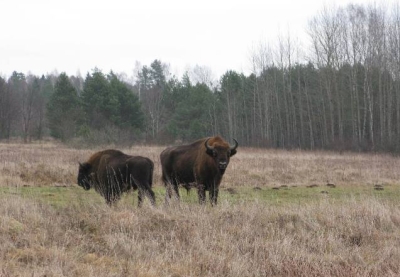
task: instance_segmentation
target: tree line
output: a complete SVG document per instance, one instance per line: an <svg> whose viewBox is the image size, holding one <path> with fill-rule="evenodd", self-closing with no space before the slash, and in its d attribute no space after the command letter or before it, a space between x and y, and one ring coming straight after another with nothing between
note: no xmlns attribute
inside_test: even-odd
<svg viewBox="0 0 400 277"><path fill-rule="evenodd" d="M0 138L5 139L19 135L26 141L49 135L64 141L80 139L92 143L106 143L124 141L143 141L157 143L170 143L177 140L188 141L210 135L219 134L229 139L235 138L244 146L313 149L399 151L400 121L400 9L398 4L390 7L375 5L349 5L345 7L325 7L309 21L308 31L310 43L305 46L289 35L279 37L273 45L261 44L253 51L251 58L252 72L247 75L231 70L222 75L218 81L213 80L211 70L205 67L196 67L179 78L170 74L168 64L156 59L149 65L137 66L133 82L126 82L124 77L111 72L106 75L96 68L84 78L77 76L68 76L64 73L38 77L15 72L7 79L0 77Z"/></svg>

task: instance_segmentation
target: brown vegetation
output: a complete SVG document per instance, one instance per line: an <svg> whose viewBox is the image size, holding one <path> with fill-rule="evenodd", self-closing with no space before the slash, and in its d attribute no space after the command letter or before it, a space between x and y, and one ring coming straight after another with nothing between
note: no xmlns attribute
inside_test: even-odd
<svg viewBox="0 0 400 277"><path fill-rule="evenodd" d="M0 144L0 184L3 190L0 211L0 276L261 276L398 276L400 272L400 207L397 200L391 201L375 197L373 193L355 197L351 195L342 199L331 198L316 187L320 198L304 203L290 201L283 203L246 199L234 202L223 200L216 208L183 202L178 206L165 207L161 201L152 209L148 203L140 209L130 203L122 202L116 207L110 208L101 201L89 201L95 194L89 194L76 187L77 196L83 194L64 206L59 206L19 194L15 187L30 186L39 190L46 186L64 185L66 190L75 188L78 161L82 161L100 149L84 150L69 149L61 145L49 144L22 145L18 144ZM386 184L390 187L397 186L399 162L397 158L383 155L345 153L341 155L327 152L277 151L242 148L231 162L221 186L224 192L236 197L244 186L254 193L290 193L294 185L308 192L315 188L305 189L307 185L315 183L325 187L328 182L336 184L336 189L327 188L333 193L346 186L361 187L368 186L372 192L382 193L373 189L375 184ZM122 150L127 153L148 156L155 162L155 185L163 194L158 156L163 147L136 147ZM283 187L275 192L271 187Z"/></svg>
<svg viewBox="0 0 400 277"><path fill-rule="evenodd" d="M336 184L334 186L351 185L397 183L400 178L400 160L396 157L388 154L340 153L325 151L306 151L264 150L242 147L230 164L222 181L221 187L239 187L243 186L262 187L269 187L286 185L297 186ZM78 168L78 162L86 161L91 154L104 148L99 147L92 149L73 149L53 143L46 142L35 144L0 144L0 186L47 186L62 185L71 186L76 184L76 180ZM156 186L162 186L159 154L166 147L152 146L135 146L135 147L119 149L129 154L147 156L155 162L154 176L154 182Z"/></svg>

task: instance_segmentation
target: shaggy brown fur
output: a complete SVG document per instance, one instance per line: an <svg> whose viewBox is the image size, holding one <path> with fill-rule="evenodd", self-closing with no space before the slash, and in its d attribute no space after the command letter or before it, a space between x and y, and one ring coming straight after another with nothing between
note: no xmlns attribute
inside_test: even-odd
<svg viewBox="0 0 400 277"><path fill-rule="evenodd" d="M217 204L217 201L220 183L230 160L230 157L236 154L236 149L238 145L235 139L235 146L231 147L227 142L217 135L216 137L204 138L187 145L171 147L166 149L160 154L160 158L162 167L162 179L167 189L166 198L167 202L172 196L173 190L179 199L179 194L178 185L180 184L188 190L193 186L197 186L199 201L201 203L205 203L205 191L209 191L209 197L212 205Z"/></svg>
<svg viewBox="0 0 400 277"><path fill-rule="evenodd" d="M155 198L154 193L151 188L152 184L154 164L151 160L145 157L127 155L122 152L117 150L110 149L95 153L84 163L79 165L78 181L78 185L88 190L92 187L105 198L106 202L110 205L120 199L122 193L131 189L135 190L138 189L138 205L141 206L144 195L147 195L154 206Z"/></svg>

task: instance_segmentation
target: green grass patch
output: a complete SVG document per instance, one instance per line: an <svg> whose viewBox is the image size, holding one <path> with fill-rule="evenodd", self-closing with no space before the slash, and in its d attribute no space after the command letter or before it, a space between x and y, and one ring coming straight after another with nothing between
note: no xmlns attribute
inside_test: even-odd
<svg viewBox="0 0 400 277"><path fill-rule="evenodd" d="M361 200L366 198L376 198L383 201L394 202L398 202L400 199L400 189L399 185L389 185L387 184L382 186L380 190L377 190L373 185L357 185L341 186L333 188L327 186L307 187L302 186L298 187L294 187L258 188L240 187L233 189L226 189L221 198L228 201L255 201L253 200L281 205L288 204L298 204L309 203L315 201L320 201L324 199L333 199L337 201L352 199Z"/></svg>
<svg viewBox="0 0 400 277"><path fill-rule="evenodd" d="M372 185L358 185L340 186L332 188L326 186L310 187L279 187L275 188L267 187L242 187L228 188L220 187L218 202L228 202L233 204L241 202L257 201L275 205L296 204L305 204L326 199L332 199L338 202L345 201L352 199L361 201L366 198L375 198L381 201L388 202L400 202L400 186L397 184L385 184L377 187ZM57 207L65 207L69 205L96 204L105 204L104 199L97 193L93 190L86 191L77 186L63 187L56 187L45 186L41 187L4 187L0 188L0 196L16 195L39 201ZM198 204L197 189L192 189L188 192L181 187L180 192L181 202ZM128 193L124 193L120 202L126 205L130 205L137 206L137 191L132 191ZM157 205L163 205L165 201L165 188L161 186L157 186L153 188L156 195ZM207 193L207 201L209 204L208 193ZM146 198L145 202L149 203Z"/></svg>

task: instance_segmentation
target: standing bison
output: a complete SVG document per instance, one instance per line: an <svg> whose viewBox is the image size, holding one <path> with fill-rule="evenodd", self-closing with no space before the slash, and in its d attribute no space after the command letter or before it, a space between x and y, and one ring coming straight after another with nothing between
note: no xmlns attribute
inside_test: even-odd
<svg viewBox="0 0 400 277"><path fill-rule="evenodd" d="M236 154L236 149L239 143L235 140L235 145L231 146L224 140L220 136L201 139L187 145L172 147L165 149L160 155L162 170L162 179L167 189L166 198L167 203L172 196L173 190L179 200L179 194L178 185L180 184L188 190L194 183L198 190L198 197L201 204L205 204L206 196L205 191L209 191L209 197L212 205L216 205L218 196L220 182L230 161L230 157Z"/></svg>
<svg viewBox="0 0 400 277"><path fill-rule="evenodd" d="M120 199L122 193L131 189L135 190L138 189L138 206L141 206L144 196L148 196L153 206L155 203L155 195L151 188L152 184L154 164L150 159L144 157L127 155L120 151L111 149L98 152L92 155L87 162L79 164L78 185L82 187L86 190L93 188L106 199L107 204L111 205Z"/></svg>

